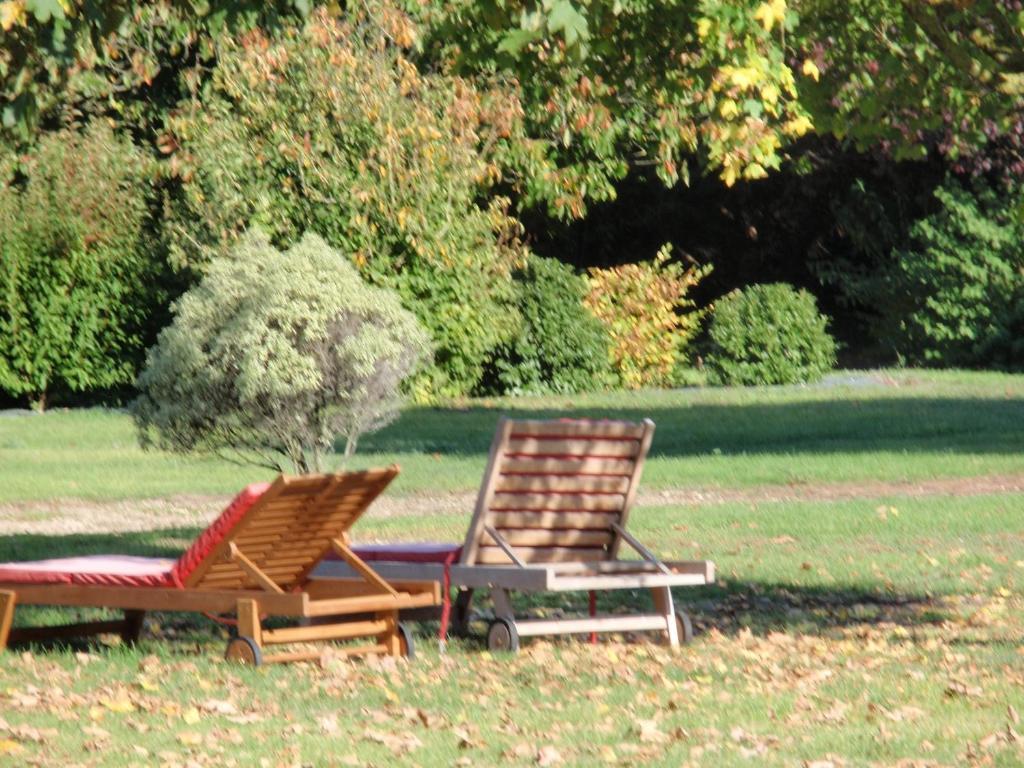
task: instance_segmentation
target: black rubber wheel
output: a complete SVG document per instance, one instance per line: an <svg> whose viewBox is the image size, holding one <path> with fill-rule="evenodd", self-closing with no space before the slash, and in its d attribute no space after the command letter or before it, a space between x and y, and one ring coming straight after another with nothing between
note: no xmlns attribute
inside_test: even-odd
<svg viewBox="0 0 1024 768"><path fill-rule="evenodd" d="M471 612L471 603L473 595L473 590L460 590L457 594L456 598L452 606L452 612L450 630L450 634L456 637L464 638L469 636Z"/></svg>
<svg viewBox="0 0 1024 768"><path fill-rule="evenodd" d="M688 614L680 611L676 611L675 616L677 627L677 633L680 645L685 645L692 642L694 635L692 623Z"/></svg>
<svg viewBox="0 0 1024 768"><path fill-rule="evenodd" d="M260 648L254 640L247 636L239 636L229 640L225 654L227 660L259 667L262 663L262 653Z"/></svg>
<svg viewBox="0 0 1024 768"><path fill-rule="evenodd" d="M407 625L400 623L397 626L402 654L406 658L410 660L414 659L416 655L415 650L415 646L412 632Z"/></svg>
<svg viewBox="0 0 1024 768"><path fill-rule="evenodd" d="M520 646L518 633L513 622L499 618L491 621L487 633L487 647L489 651L516 653Z"/></svg>

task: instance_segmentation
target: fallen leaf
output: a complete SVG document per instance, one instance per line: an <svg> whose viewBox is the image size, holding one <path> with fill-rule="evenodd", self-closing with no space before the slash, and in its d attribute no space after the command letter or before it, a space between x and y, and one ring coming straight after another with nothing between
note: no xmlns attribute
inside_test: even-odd
<svg viewBox="0 0 1024 768"><path fill-rule="evenodd" d="M135 707L133 703L127 698L119 698L117 699L102 699L101 704L107 709L112 712L119 713L125 713L134 711Z"/></svg>
<svg viewBox="0 0 1024 768"><path fill-rule="evenodd" d="M668 735L658 729L656 721L652 720L638 720L636 724L637 726L637 733L641 742L650 743L661 743L668 740Z"/></svg>
<svg viewBox="0 0 1024 768"><path fill-rule="evenodd" d="M337 733L339 729L339 725L337 717L333 715L325 716L316 719L322 733L329 735Z"/></svg>
<svg viewBox="0 0 1024 768"><path fill-rule="evenodd" d="M980 697L983 692L982 687L969 685L961 681L953 680L947 686L945 690L945 695L950 698L959 696L967 698L971 698Z"/></svg>
<svg viewBox="0 0 1024 768"><path fill-rule="evenodd" d="M562 756L558 750L553 746L548 745L540 748L537 754L536 761L539 766L550 766L560 764L564 761Z"/></svg>
<svg viewBox="0 0 1024 768"><path fill-rule="evenodd" d="M211 699L204 702L200 705L203 710L207 712L226 715L231 715L239 713L237 708L230 700L223 700Z"/></svg>
<svg viewBox="0 0 1024 768"><path fill-rule="evenodd" d="M186 731L177 734L177 740L182 744L186 746L199 746L202 742L202 736L198 733L190 731Z"/></svg>

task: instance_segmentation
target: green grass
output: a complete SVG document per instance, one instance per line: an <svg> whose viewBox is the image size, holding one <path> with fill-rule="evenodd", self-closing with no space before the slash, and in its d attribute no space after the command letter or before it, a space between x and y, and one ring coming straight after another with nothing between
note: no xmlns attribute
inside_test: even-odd
<svg viewBox="0 0 1024 768"><path fill-rule="evenodd" d="M1011 723L1008 707L1024 710L1022 661L1024 544L1018 520L1024 497L1011 495L958 499L884 499L853 502L639 509L631 524L640 537L680 556L713 557L723 578L714 588L679 591L676 599L693 614L700 633L694 644L676 655L650 643L529 642L519 657L491 657L474 641L457 641L443 658L429 638L436 625L419 626L419 661L395 666L342 662L251 670L220 663L225 630L200 617L158 614L140 648L99 647L0 655L0 745L5 727L14 734L18 759L55 764L117 765L198 763L252 765L265 756L273 764L347 765L343 758L354 755L355 764L452 765L462 757L476 764L536 764L539 746L553 746L568 764L590 765L607 759L632 764L681 765L799 764L832 755L859 765L921 755L924 740L934 745L926 756L947 765L961 764L969 746L998 765L1018 765L1023 753L1015 743L985 740ZM0 542L0 558L110 551L173 555L195 531L174 529L116 536L10 537ZM411 538L448 536L466 524L462 515L404 520L401 535ZM397 521L367 518L359 524L362 538L393 538ZM623 593L601 603L604 611L647 601L646 594ZM25 609L18 624L69 618L52 610ZM562 594L532 601L533 611L567 608ZM80 718L88 730L66 727L72 717Z"/></svg>
<svg viewBox="0 0 1024 768"><path fill-rule="evenodd" d="M826 765L1024 765L1024 598L1024 493L958 497L876 497L869 491L861 498L836 501L641 507L631 516L630 529L664 555L715 560L721 580L714 587L678 591L675 599L693 615L699 632L694 644L676 653L646 641L529 641L515 657L490 656L476 640L455 641L443 657L429 637L437 625L420 624L417 662L350 663L328 658L325 664L246 669L222 663L226 631L201 616L157 614L138 648L99 644L0 654L0 765L475 765L535 765L557 753L567 765ZM409 410L392 428L365 441L365 463L400 460L407 494L476 487L496 416L503 412L651 416L659 425L646 487L713 486L741 488L760 483L898 480L1021 472L1024 376L892 373L899 386L714 390L467 403L463 408ZM0 452L5 500L82 496L99 499L190 493L229 493L255 474L204 461L186 461L136 450L126 417L104 411L0 419ZM197 531L180 527L141 533L0 538L0 560L115 551L173 556ZM418 517L365 517L354 531L360 540L459 539L469 511ZM545 595L522 604L537 613L583 606L564 595ZM16 616L19 624L66 620L70 611L25 608ZM601 598L602 611L646 604L647 594L627 592ZM34 480L19 486L18 472Z"/></svg>
<svg viewBox="0 0 1024 768"><path fill-rule="evenodd" d="M647 489L683 487L733 487L868 480L892 481L1024 472L1020 435L1024 417L1024 377L989 373L913 372L856 373L857 386L784 387L763 389L709 389L474 401L442 408L409 408L391 427L363 439L353 467L400 463L403 472L390 491L394 494L476 490L496 421L500 414L652 418L658 426L643 485ZM0 502L76 497L107 500L166 496L183 493L230 494L249 481L266 478L272 473L205 458L189 458L139 450L129 417L119 412L91 410L0 417L0 464L4 469Z"/></svg>

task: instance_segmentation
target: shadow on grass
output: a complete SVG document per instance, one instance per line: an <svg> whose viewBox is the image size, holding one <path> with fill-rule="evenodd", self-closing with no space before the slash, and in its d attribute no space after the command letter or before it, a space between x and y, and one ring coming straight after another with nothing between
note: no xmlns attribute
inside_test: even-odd
<svg viewBox="0 0 1024 768"><path fill-rule="evenodd" d="M746 629L758 636L776 632L800 632L818 634L849 627L889 624L909 628L938 624L953 617L940 596L887 591L867 585L838 586L830 588L753 581L742 584L729 584L674 591L676 608L689 614L698 633L714 629L726 635L733 635ZM587 597L580 593L545 593L517 596L514 602L517 611L548 616L583 614L587 611ZM599 613L621 613L653 610L652 600L646 590L621 590L598 594L597 609ZM486 617L489 607L485 598L478 607Z"/></svg>
<svg viewBox="0 0 1024 768"><path fill-rule="evenodd" d="M901 451L932 451L950 453L1014 453L1020 449L1020 424L1024 422L1024 399L950 398L904 397L869 399L817 400L768 404L701 404L673 406L579 408L567 396L564 407L535 410L481 407L408 409L394 425L362 439L361 451L383 453L419 452L455 455L485 455L489 449L497 418L504 413L519 418L547 418L582 417L639 420L650 417L658 425L650 456L731 455L758 453L813 453Z"/></svg>
<svg viewBox="0 0 1024 768"><path fill-rule="evenodd" d="M91 534L77 534L61 536L30 534L22 534L0 537L0 562L20 561L103 554L124 554L149 557L172 558L178 557L199 533L199 528L181 527L138 532Z"/></svg>
<svg viewBox="0 0 1024 768"><path fill-rule="evenodd" d="M910 629L938 624L954 618L945 595L916 594L869 583L823 587L764 581L751 578L742 582L726 581L709 587L678 590L675 595L677 607L691 614L698 635L714 629L729 637L745 630L761 636L771 633L824 634L839 629L891 625ZM141 532L57 536L19 535L0 538L0 561L37 559L111 553L159 557L177 557L199 531L193 528L173 528ZM200 644L222 640L223 627L197 614L162 614L160 638L174 645L172 652L196 653ZM516 611L551 616L585 613L588 602L585 593L540 593L515 595ZM94 618L103 610L23 606L16 616L15 626L50 624ZM598 612L619 613L651 610L652 603L648 590L624 590L599 593ZM96 646L96 642L74 640L32 645L40 649L79 650ZM419 635L430 638L436 630L436 622L419 627ZM489 606L485 597L476 607L486 614ZM486 626L477 621L473 627L479 634Z"/></svg>

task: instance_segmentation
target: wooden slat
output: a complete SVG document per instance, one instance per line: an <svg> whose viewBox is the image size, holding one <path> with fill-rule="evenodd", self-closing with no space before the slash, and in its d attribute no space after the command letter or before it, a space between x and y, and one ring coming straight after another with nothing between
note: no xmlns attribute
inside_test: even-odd
<svg viewBox="0 0 1024 768"><path fill-rule="evenodd" d="M633 474L634 463L633 459L601 458L568 458L564 459L546 458L516 458L508 457L501 463L501 472L505 475L520 473L560 474L571 475L611 475L629 477Z"/></svg>
<svg viewBox="0 0 1024 768"><path fill-rule="evenodd" d="M395 610L414 607L434 606L440 603L440 591L433 591L414 594L400 593L397 598L383 593L361 596L355 596L332 599L312 600L309 607L309 615L315 617Z"/></svg>
<svg viewBox="0 0 1024 768"><path fill-rule="evenodd" d="M518 633L521 637L548 635L583 634L597 632L651 631L668 629L668 621L665 615L650 614L634 615L621 616L602 616L590 618L558 619L536 619L515 621Z"/></svg>
<svg viewBox="0 0 1024 768"><path fill-rule="evenodd" d="M513 438L524 436L590 437L607 438L629 438L638 440L642 437L644 428L642 424L619 421L587 420L545 421L520 420L513 422L511 434Z"/></svg>
<svg viewBox="0 0 1024 768"><path fill-rule="evenodd" d="M288 571L274 571L274 577L284 589L301 582L328 549L330 537L339 535L347 530L397 473L397 466L388 469L345 474L292 477L282 476L268 492L249 511L230 537L254 566L264 571L274 557L297 557L308 554L306 562ZM228 543L225 539L188 580L192 586L205 584L205 573L220 573L212 570L216 562L222 559ZM219 577L210 583L219 585L248 583Z"/></svg>
<svg viewBox="0 0 1024 768"><path fill-rule="evenodd" d="M161 611L208 611L223 612L235 610L238 599L250 596L259 603L261 611L279 615L305 615L309 597L301 593L278 595L253 590L245 591L144 587L110 587L61 585L17 585L17 597L20 604L84 606Z"/></svg>
<svg viewBox="0 0 1024 768"><path fill-rule="evenodd" d="M376 635L386 630L388 625L382 620L368 620L366 621L349 621L344 623L315 625L302 627L292 627L263 631L263 642L267 644L277 644L297 642L312 642L326 640L337 640Z"/></svg>
<svg viewBox="0 0 1024 768"><path fill-rule="evenodd" d="M508 543L515 548L527 547L605 547L612 541L612 532L605 530L585 530L539 529L503 529L498 531ZM492 539L488 536L482 542L486 545L490 545Z"/></svg>
<svg viewBox="0 0 1024 768"><path fill-rule="evenodd" d="M625 496L620 494L594 495L509 493L495 493L489 506L492 511L511 510L550 510L555 511L568 510L619 512L623 507Z"/></svg>
<svg viewBox="0 0 1024 768"><path fill-rule="evenodd" d="M492 512L488 519L493 526L504 531L516 528L553 528L596 529L610 530L611 524L619 519L616 513L596 512L566 512L518 511L516 512Z"/></svg>
<svg viewBox="0 0 1024 768"><path fill-rule="evenodd" d="M377 600L390 600L361 578L340 578L336 576L325 575L315 577L305 585L305 591L311 599L310 611L314 611L313 604L342 600L343 603L352 597L371 598ZM413 580L386 577L391 585L401 593L407 593L418 598L429 598L440 603L440 585L437 580L425 577ZM354 575L353 571L342 561L331 561L331 565L347 569ZM329 608L326 612L338 612L338 608ZM377 567L379 563L375 562L375 570L379 571ZM366 610L378 610L377 606ZM339 604L344 611L344 605Z"/></svg>
<svg viewBox="0 0 1024 768"><path fill-rule="evenodd" d="M503 475L496 481L496 489L499 493L512 491L540 493L580 493L584 494L605 493L625 494L629 487L629 479L625 477L610 477L579 475L574 476L540 475Z"/></svg>
<svg viewBox="0 0 1024 768"><path fill-rule="evenodd" d="M233 561L237 563L242 570L261 587L267 591L281 594L283 591L273 579L265 572L257 566L238 549L236 544L232 542L229 548L230 555Z"/></svg>
<svg viewBox="0 0 1024 768"><path fill-rule="evenodd" d="M471 564L475 562L480 537L486 524L492 497L494 493L494 484L500 472L505 444L512 425L511 421L503 417L499 420L491 446L487 465L475 506L473 516L468 527L460 558L460 563Z"/></svg>
<svg viewBox="0 0 1024 768"><path fill-rule="evenodd" d="M629 513L635 500L646 459L652 442L655 425L651 419L643 419L644 433L640 443L638 456L630 482L630 488L626 495L621 517L618 523L624 529L627 525ZM610 547L610 559L617 559L622 537L617 535Z"/></svg>
<svg viewBox="0 0 1024 768"><path fill-rule="evenodd" d="M603 549L579 548L561 548L517 547L516 551L518 556L526 562L531 563L538 563L572 561L594 561L604 559L608 553ZM511 563L511 559L499 548L483 545L478 549L477 562L485 564L502 564Z"/></svg>
<svg viewBox="0 0 1024 768"><path fill-rule="evenodd" d="M282 553L276 553L273 557L265 559L264 564L265 569L288 567L294 568L304 566L316 557L308 553L289 555Z"/></svg>
<svg viewBox="0 0 1024 768"><path fill-rule="evenodd" d="M638 440L607 440L522 438L508 440L505 454L549 456L612 457L625 457L630 458L636 456L640 445Z"/></svg>

